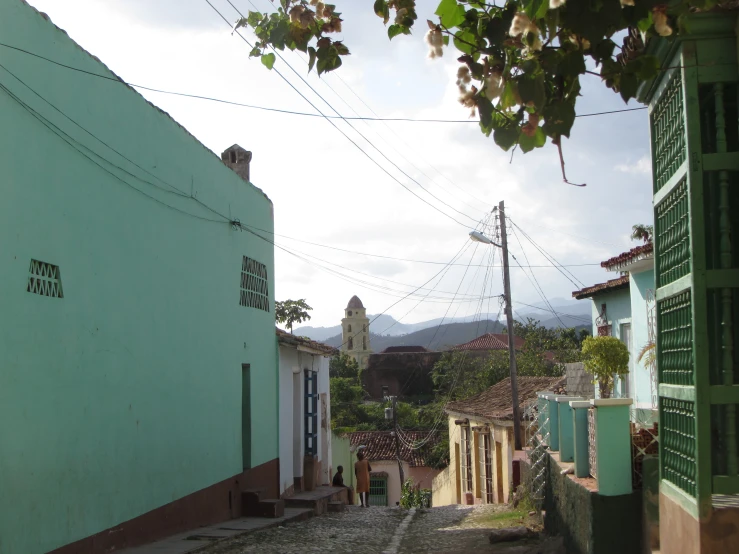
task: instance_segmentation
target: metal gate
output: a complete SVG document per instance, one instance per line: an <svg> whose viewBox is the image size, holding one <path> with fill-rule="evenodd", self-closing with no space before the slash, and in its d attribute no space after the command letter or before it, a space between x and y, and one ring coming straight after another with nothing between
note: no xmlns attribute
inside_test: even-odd
<svg viewBox="0 0 739 554"><path fill-rule="evenodd" d="M317 455L318 406L317 373L306 370L304 376L304 435L305 455Z"/></svg>
<svg viewBox="0 0 739 554"><path fill-rule="evenodd" d="M372 506L388 506L387 483L387 477L383 476L371 476L370 479L369 504Z"/></svg>

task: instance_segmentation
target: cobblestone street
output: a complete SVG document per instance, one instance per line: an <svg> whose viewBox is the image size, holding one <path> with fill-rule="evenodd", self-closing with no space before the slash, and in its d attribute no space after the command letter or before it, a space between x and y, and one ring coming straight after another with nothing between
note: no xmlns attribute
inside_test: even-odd
<svg viewBox="0 0 739 554"><path fill-rule="evenodd" d="M447 506L417 511L411 518L408 511L395 508L369 508L347 507L344 512L328 514L284 526L261 531L215 545L202 551L206 554L283 553L328 552L341 553L394 554L439 553L506 552L508 545L491 545L487 537L491 529L499 526L494 521L495 514L502 512L505 508L493 506Z"/></svg>

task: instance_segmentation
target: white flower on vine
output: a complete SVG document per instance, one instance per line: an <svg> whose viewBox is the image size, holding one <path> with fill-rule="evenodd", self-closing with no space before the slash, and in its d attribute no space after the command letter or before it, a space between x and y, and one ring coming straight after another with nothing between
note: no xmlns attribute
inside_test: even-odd
<svg viewBox="0 0 739 554"><path fill-rule="evenodd" d="M425 41L429 47L429 58L433 58L432 59L443 56L443 37L441 31L438 29L430 29L425 36Z"/></svg>
<svg viewBox="0 0 739 554"><path fill-rule="evenodd" d="M635 1L633 0L620 0L621 5L622 7L627 6L635 6Z"/></svg>
<svg viewBox="0 0 739 554"><path fill-rule="evenodd" d="M570 35L570 42L571 42L584 50L589 50L591 46L590 41L584 38L579 38L575 35Z"/></svg>
<svg viewBox="0 0 739 554"><path fill-rule="evenodd" d="M402 8L396 11L395 24L402 24L403 21L408 12L408 8Z"/></svg>
<svg viewBox="0 0 739 554"><path fill-rule="evenodd" d="M500 72L494 71L486 78L485 82L486 86L484 91L487 98L492 101L500 96L503 90L504 85L504 81Z"/></svg>
<svg viewBox="0 0 739 554"><path fill-rule="evenodd" d="M319 2L319 0L310 0L310 5L316 6Z"/></svg>
<svg viewBox="0 0 739 554"><path fill-rule="evenodd" d="M321 18L323 18L323 13L325 6L323 2L319 1L315 2L311 1L311 4L316 6L316 17Z"/></svg>
<svg viewBox="0 0 739 554"><path fill-rule="evenodd" d="M557 9L564 5L566 1L567 0L550 0L549 3L550 9Z"/></svg>
<svg viewBox="0 0 739 554"><path fill-rule="evenodd" d="M525 13L519 12L513 18L509 32L509 36L516 37L522 35L528 32L539 34L539 29L536 25Z"/></svg>
<svg viewBox="0 0 739 554"><path fill-rule="evenodd" d="M463 65L458 68L457 75L457 79L456 83L460 88L467 84L471 83L471 77L469 68L465 65Z"/></svg>
<svg viewBox="0 0 739 554"><path fill-rule="evenodd" d="M667 15L664 7L660 8L654 8L652 15L653 17L654 27L658 34L663 37L669 36L673 33L673 29L669 26Z"/></svg>
<svg viewBox="0 0 739 554"><path fill-rule="evenodd" d="M478 89L473 85L469 91L460 86L460 93L459 102L464 106L471 109L470 117L474 117L476 114L476 105L475 97L478 91Z"/></svg>

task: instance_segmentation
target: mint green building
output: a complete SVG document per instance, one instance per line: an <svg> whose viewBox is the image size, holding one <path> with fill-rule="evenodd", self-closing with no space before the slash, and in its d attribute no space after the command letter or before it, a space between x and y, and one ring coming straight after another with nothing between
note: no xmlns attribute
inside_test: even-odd
<svg viewBox="0 0 739 554"><path fill-rule="evenodd" d="M631 408L632 420L648 425L657 419L657 405L658 391L656 368L645 363L646 357L639 361L639 354L646 345L654 343L656 335L655 308L654 248L652 243L647 243L602 262L601 266L608 271L618 273L616 278L573 292L573 297L577 299L590 299L592 308L593 336L605 335L617 337L627 345L630 353L629 374L622 378L617 378L614 393L615 397L634 399Z"/></svg>
<svg viewBox="0 0 739 554"><path fill-rule="evenodd" d="M0 35L2 42L82 71L76 71L7 47L0 47L0 109L3 131L0 135L0 283L0 515L0 553L39 554L49 551L95 553L138 543L159 536L240 515L240 491L257 484L277 496L279 483L277 347L274 326L274 246L249 232L241 224L273 231L273 206L263 192L244 180L252 154L235 145L218 158L169 116L153 106L23 0L0 0Z"/></svg>

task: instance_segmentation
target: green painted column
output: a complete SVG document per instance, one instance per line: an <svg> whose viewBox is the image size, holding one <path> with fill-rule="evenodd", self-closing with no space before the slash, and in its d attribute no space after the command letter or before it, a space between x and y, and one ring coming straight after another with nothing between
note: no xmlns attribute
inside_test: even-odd
<svg viewBox="0 0 739 554"><path fill-rule="evenodd" d="M573 445L574 451L575 475L581 478L588 477L590 473L589 461L588 421L588 410L591 406L590 401L569 401L574 429Z"/></svg>
<svg viewBox="0 0 739 554"><path fill-rule="evenodd" d="M560 395L551 394L544 397L548 400L549 420L549 427L550 437L549 446L551 451L559 451L559 412L557 399Z"/></svg>
<svg viewBox="0 0 739 554"><path fill-rule="evenodd" d="M571 409L569 402L574 401L583 400L583 397L571 396L559 396L556 401L558 409L560 460L562 462L573 462L574 458L574 427Z"/></svg>
<svg viewBox="0 0 739 554"><path fill-rule="evenodd" d="M596 458L598 489L599 494L606 496L616 496L632 493L632 466L630 424L630 409L633 399L624 398L622 399L596 399L589 402L597 409L596 420Z"/></svg>
<svg viewBox="0 0 739 554"><path fill-rule="evenodd" d="M537 406L538 410L538 428L543 439L549 431L547 422L548 416L548 408L546 411L544 406L548 406L548 402L545 396L555 394L551 391L540 391L535 394L537 394L538 402Z"/></svg>

